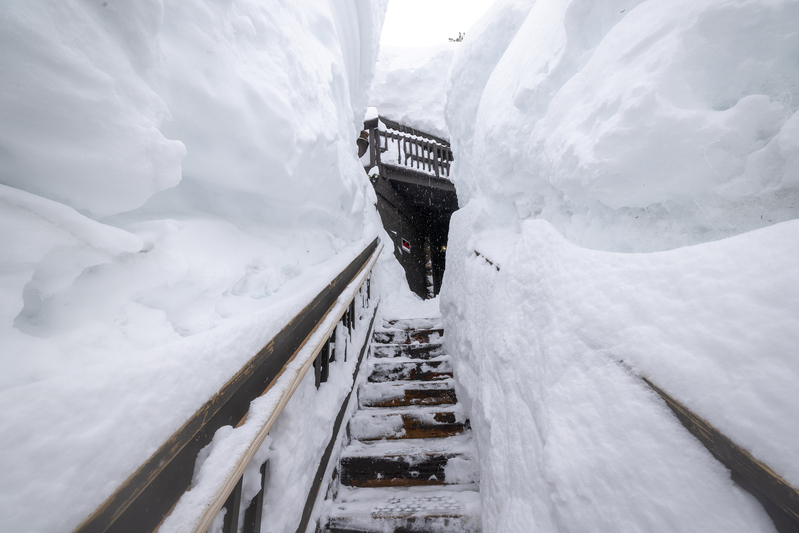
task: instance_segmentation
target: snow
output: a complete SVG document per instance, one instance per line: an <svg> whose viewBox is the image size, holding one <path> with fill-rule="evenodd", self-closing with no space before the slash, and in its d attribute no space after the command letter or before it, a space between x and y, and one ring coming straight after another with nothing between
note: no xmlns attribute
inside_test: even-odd
<svg viewBox="0 0 799 533"><path fill-rule="evenodd" d="M452 218L440 304L460 397L466 400L479 449L483 524L486 531L774 531L772 523L755 499L732 483L730 475L684 428L640 376L646 377L762 461L793 486L799 486L795 384L799 369L794 353L799 337L796 200L799 55L799 3L786 1L630 2L565 0L499 0L456 51L449 75L446 112L455 158L453 173L461 208Z"/></svg>
<svg viewBox="0 0 799 533"><path fill-rule="evenodd" d="M444 139L449 141L449 130L444 120L444 109L446 100L447 75L455 51L461 43L449 43L440 45L420 48L382 47L376 67L376 71L370 94L369 105L377 108L380 115L389 119Z"/></svg>
<svg viewBox="0 0 799 533"><path fill-rule="evenodd" d="M4 244L0 266L0 448L0 531L72 531L377 235L387 240L374 207L374 193L357 159L355 137L362 127L386 2L242 0L152 0L92 2L70 1L6 2L0 10L0 243ZM405 296L400 267L388 253L376 266L375 290L391 286ZM313 440L327 430L295 411L286 416ZM302 507L303 499L284 504L288 515ZM338 375L335 390L347 386L345 372ZM308 460L300 468L310 472L316 467Z"/></svg>
<svg viewBox="0 0 799 533"><path fill-rule="evenodd" d="M453 216L441 297L424 302L410 292L392 253L379 258L372 283L386 317L443 317L459 398L466 406L478 448L483 527L488 531L774 531L763 510L685 430L639 376L647 377L752 453L794 486L799 486L799 425L795 422L799 285L796 208L799 170L799 4L794 0L632 0L498 0L462 43L412 50L377 48L387 0L225 0L6 1L0 11L0 441L0 531L72 531L377 235L389 242L374 208L375 195L357 158L355 141L370 104L383 116L451 140L455 156L453 175L462 209ZM270 458L266 529L281 532L296 526L332 417L352 384L352 360L332 365L330 382L318 392L307 375L257 458ZM221 430L195 474L199 496L250 426ZM257 472L248 473L247 493L257 485Z"/></svg>
<svg viewBox="0 0 799 533"><path fill-rule="evenodd" d="M606 0L598 2L555 0L502 0L472 29L453 59L446 112L457 160L458 195L462 206L472 198L491 198L498 216L545 218L573 242L589 248L619 251L655 251L718 239L795 218L798 142L799 41L794 37L799 5L789 0L738 2L715 0L667 2Z"/></svg>

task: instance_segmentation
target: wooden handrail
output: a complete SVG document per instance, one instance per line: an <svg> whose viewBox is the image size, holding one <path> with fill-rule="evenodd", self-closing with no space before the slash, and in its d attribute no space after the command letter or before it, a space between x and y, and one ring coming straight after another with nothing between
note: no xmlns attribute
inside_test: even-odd
<svg viewBox="0 0 799 533"><path fill-rule="evenodd" d="M371 243L296 316L191 417L90 516L76 529L76 533L124 532L139 533L154 531L168 514L191 484L196 456L211 440L218 429L227 425L237 426L246 416L251 402L271 388L285 368L324 320L344 291L368 265L373 265L381 250L378 237Z"/></svg>
<svg viewBox="0 0 799 533"><path fill-rule="evenodd" d="M705 446L716 459L742 478L785 513L794 522L799 526L799 491L784 480L767 465L757 459L748 451L726 436L708 422L694 413L646 377L640 377L648 386L661 397L686 429Z"/></svg>

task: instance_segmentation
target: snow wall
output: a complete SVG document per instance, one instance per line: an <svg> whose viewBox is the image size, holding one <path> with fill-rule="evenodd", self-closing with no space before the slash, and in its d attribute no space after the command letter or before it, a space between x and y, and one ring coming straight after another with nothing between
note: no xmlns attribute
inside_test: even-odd
<svg viewBox="0 0 799 533"><path fill-rule="evenodd" d="M484 531L498 532L539 531L773 531L773 525L755 500L732 483L728 472L681 427L662 401L633 374L646 376L770 466L796 488L799 484L796 420L799 328L799 223L796 218L799 171L799 2L783 0L726 1L499 0L456 50L449 76L446 115L456 157L453 175L462 209L452 217L441 306L458 380L471 400L472 423L480 445Z"/></svg>
<svg viewBox="0 0 799 533"><path fill-rule="evenodd" d="M372 189L358 161L355 140L362 126L387 0L52 0L37 2L9 0L0 7L0 245L0 450L0 531L71 532L211 396L375 236L383 235ZM286 494L274 532L296 524L330 423L329 408L347 392L347 370L341 369L341 391L313 396L313 375L306 380L275 431L280 434L308 433L304 442L273 442L270 452L294 460L270 480L273 494ZM376 282L402 294L402 272L389 252L380 261Z"/></svg>
<svg viewBox="0 0 799 533"><path fill-rule="evenodd" d="M444 118L444 113L448 75L454 52L460 43L449 43L436 46L412 48L390 47L381 48L370 96L369 105L378 109L379 115L447 140L451 137Z"/></svg>

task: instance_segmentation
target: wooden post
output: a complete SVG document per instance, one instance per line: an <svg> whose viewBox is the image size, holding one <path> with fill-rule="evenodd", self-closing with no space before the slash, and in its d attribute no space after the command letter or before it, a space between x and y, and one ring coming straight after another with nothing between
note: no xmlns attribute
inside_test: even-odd
<svg viewBox="0 0 799 533"><path fill-rule="evenodd" d="M315 387L318 390L322 381L321 378L321 352L314 360L313 364L314 370Z"/></svg>
<svg viewBox="0 0 799 533"><path fill-rule="evenodd" d="M261 533L261 527L264 495L267 478L269 461L268 460L260 466L261 480L261 489L253 499L245 512L242 533Z"/></svg>
<svg viewBox="0 0 799 533"><path fill-rule="evenodd" d="M328 341L328 344L330 352L330 360L331 362L336 360L336 333L337 327L333 329L333 333Z"/></svg>
<svg viewBox="0 0 799 533"><path fill-rule="evenodd" d="M320 363L320 382L322 383L327 382L329 374L329 344L330 343L326 342L321 351L319 355Z"/></svg>
<svg viewBox="0 0 799 533"><path fill-rule="evenodd" d="M238 529L239 512L241 503L242 483L243 478L239 478L238 482L228 498L224 506L226 510L222 531L225 533L237 533Z"/></svg>

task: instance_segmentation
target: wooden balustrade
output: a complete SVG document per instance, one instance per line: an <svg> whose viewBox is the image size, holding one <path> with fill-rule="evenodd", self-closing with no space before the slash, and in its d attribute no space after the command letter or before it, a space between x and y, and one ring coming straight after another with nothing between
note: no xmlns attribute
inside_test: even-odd
<svg viewBox="0 0 799 533"><path fill-rule="evenodd" d="M429 173L437 178L449 178L451 169L451 163L454 159L449 143L443 139L384 118L380 117L366 123L365 127L369 130L370 146L370 167L385 165L392 165L425 173ZM390 143L396 148L396 159L383 159L383 155L390 151ZM379 128L378 121L384 125L386 129Z"/></svg>

